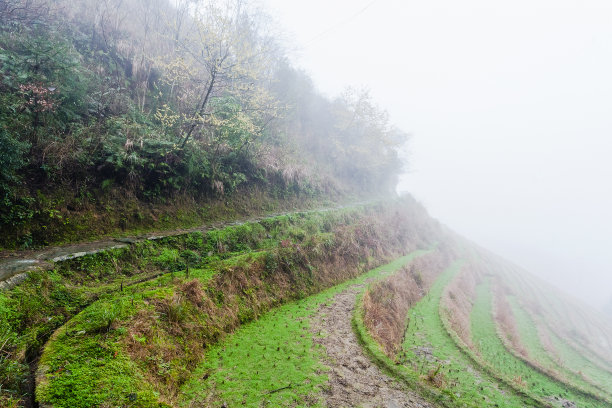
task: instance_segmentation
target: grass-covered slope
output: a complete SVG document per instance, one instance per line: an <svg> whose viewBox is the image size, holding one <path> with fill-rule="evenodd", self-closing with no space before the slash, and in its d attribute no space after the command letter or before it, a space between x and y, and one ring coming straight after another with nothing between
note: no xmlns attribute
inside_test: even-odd
<svg viewBox="0 0 612 408"><path fill-rule="evenodd" d="M63 290L88 294L50 325L48 317L60 307L57 301L42 294L43 288L30 280L2 296L3 302L14 310L20 310L15 298L24 290L30 291L35 299L46 299L47 305L37 309L35 321L14 320L8 324L14 340L10 347L15 351L10 361L22 364L30 360L19 358L19 349L35 350L55 331L43 351L37 375L37 397L41 404L56 406L86 406L110 404L127 404L136 400L140 405L177 404L180 389L201 362L205 350L240 325L257 318L272 308L354 277L376 265L418 247L427 247L439 239L441 229L413 202L372 205L359 208L283 216L221 230L170 238L163 242L140 244L120 252L103 253L62 263L60 269L40 277L48 281L50 275ZM33 343L31 332L38 332L44 330ZM19 391L19 377L15 377L14 390Z"/></svg>
<svg viewBox="0 0 612 408"><path fill-rule="evenodd" d="M446 329L440 310L440 302L444 289L460 270L462 264L455 264L444 272L433 285L426 297L409 311L410 323L402 346L405 354L403 364L411 368L425 385L441 391L447 406L465 406L469 407L492 406L522 407L532 405L530 400L514 393L496 379L480 368L474 359L459 346Z"/></svg>
<svg viewBox="0 0 612 408"><path fill-rule="evenodd" d="M255 322L246 325L208 351L203 363L193 374L192 379L183 387L180 405L188 407L197 404L213 407L224 402L231 406L325 406L322 395L327 385L327 369L324 363L325 350L315 344L310 329L310 319L320 306L350 285L364 282L369 279L379 279L396 271L416 257L424 255L425 251L416 251L390 263L371 270L357 278L333 287L318 294L276 309Z"/></svg>
<svg viewBox="0 0 612 408"><path fill-rule="evenodd" d="M47 407L142 406L325 406L333 379L328 370L328 351L311 331L312 315L351 284L353 298L360 293L352 320L354 330L368 357L385 372L435 405L450 407L606 407L611 402L611 372L601 341L588 340L590 335L606 340L607 327L591 327L598 317L589 318L582 309L567 320L587 318L567 337L567 322L559 322L558 301L541 295L546 289L509 265L444 230L411 199L286 215L211 230L134 243L129 246L56 263L50 271L32 271L24 282L0 294L0 352L0 403L8 407L36 402ZM392 260L396 260L376 270L372 268Z"/></svg>
<svg viewBox="0 0 612 408"><path fill-rule="evenodd" d="M489 366L503 377L511 382L515 387L536 398L544 404L561 405L566 401L570 401L582 407L597 407L606 402L569 388L566 384L549 375L546 375L512 354L505 347L499 336L493 316L492 309L492 300L490 282L485 281L477 287L477 294L471 317L472 338L478 352Z"/></svg>
<svg viewBox="0 0 612 408"><path fill-rule="evenodd" d="M566 384L571 385L595 395L599 395L603 398L609 398L612 382L612 374L601 369L575 351L573 354L565 354L566 358L562 358L560 351L563 350L567 353L569 349L563 346L558 337L544 331L545 327L540 327L526 310L520 304L513 295L508 298L512 313L516 320L518 335L526 351L526 355L520 357L533 366L542 370Z"/></svg>
<svg viewBox="0 0 612 408"><path fill-rule="evenodd" d="M595 358L603 351L598 347L585 347L587 333L606 333L606 327L593 327L591 322L598 320L595 316L577 326L577 333L571 338L561 336L562 330L550 330L557 324L567 328L567 321L558 322L558 309L545 303L551 301L545 297L538 308L539 298L532 295L546 292L546 287L528 278L511 265L465 243L463 254L469 261L462 266L456 265L439 274L432 284L423 285L420 278L416 283L414 270L409 280L402 273L389 278L390 282L384 285L378 284L370 288L364 297L361 312L356 314L356 325L372 355L393 374L425 393L430 393L436 401L446 406L498 406L604 407L610 404L609 385L612 371L606 369L607 361ZM388 338L378 333L388 325L387 320L402 322L396 302L410 302L404 316L406 330L399 353L387 344ZM414 304L414 288L427 289L419 301ZM368 319L369 308L377 308L376 319ZM574 313L587 317L582 310ZM566 318L576 319L574 315Z"/></svg>

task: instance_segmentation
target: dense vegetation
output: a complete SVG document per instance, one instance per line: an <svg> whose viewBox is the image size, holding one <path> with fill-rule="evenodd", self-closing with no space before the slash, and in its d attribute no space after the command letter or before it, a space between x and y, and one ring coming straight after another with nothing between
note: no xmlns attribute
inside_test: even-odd
<svg viewBox="0 0 612 408"><path fill-rule="evenodd" d="M264 14L241 0L223 2L183 0L120 0L94 1L0 0L0 226L4 232L0 243L6 246L42 244L69 239L60 229L79 236L79 224L94 220L124 229L145 224L146 209L167 203L204 202L220 197L231 198L237 190L247 195L258 189L273 197L359 194L391 192L400 167L395 148L405 141L405 135L389 125L386 114L375 106L366 93L351 91L332 101L318 94L308 76L291 65ZM79 219L78 215L89 211L89 219Z"/></svg>
<svg viewBox="0 0 612 408"><path fill-rule="evenodd" d="M413 202L405 200L399 203L282 216L206 233L195 233L135 244L128 248L113 250L56 263L53 271L31 273L26 281L10 291L0 293L0 338L3 345L0 356L1 402L8 404L33 398L29 369L37 370L37 397L43 402L58 406L96 406L103 404L121 405L137 397L139 406L174 405L179 395L179 390L202 360L205 350L240 325L258 318L270 309L293 299L298 299L354 277L368 269L418 247L429 247L441 233L440 225L426 217L423 209ZM44 347L39 367L37 358Z"/></svg>
<svg viewBox="0 0 612 408"><path fill-rule="evenodd" d="M0 259L0 287L0 407L36 407L323 406L336 389L356 391L343 405L355 405L389 385L391 375L401 382L400 394L447 407L603 407L612 404L612 330L607 322L513 266L446 230L410 197L390 199L400 167L396 149L407 140L365 92L350 90L333 100L319 94L308 76L292 65L267 15L246 0L0 0L0 239L1 259L11 250L161 229L176 230L163 236L123 237L114 250L92 242L93 252L41 262L32 251L22 251L8 261ZM333 342L321 342L341 320L336 356L365 352L356 361L332 361ZM21 273L5 268L23 261L45 267ZM330 208L296 212L323 204ZM363 405L379 406L379 396ZM269 214L254 221L252 214Z"/></svg>

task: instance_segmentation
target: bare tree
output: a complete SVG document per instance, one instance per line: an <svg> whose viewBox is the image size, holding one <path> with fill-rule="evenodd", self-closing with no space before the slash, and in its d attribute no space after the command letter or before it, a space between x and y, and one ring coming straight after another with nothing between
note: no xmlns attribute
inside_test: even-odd
<svg viewBox="0 0 612 408"><path fill-rule="evenodd" d="M52 10L50 2L42 0L0 0L0 25L10 23L15 23L28 24L46 19Z"/></svg>
<svg viewBox="0 0 612 408"><path fill-rule="evenodd" d="M265 91L258 88L258 84L265 73L265 64L270 54L270 46L259 37L253 19L242 0L233 0L220 5L213 1L201 2L193 9L193 30L185 34L184 38L177 42L177 51L173 59L167 62L168 67L166 80L172 85L181 81L182 95L177 96L183 107L187 125L181 144L183 148L193 136L195 132L208 122L214 112L209 111L211 100L217 96L233 94L238 95L244 104L253 106L243 108L255 111L262 108L261 99Z"/></svg>

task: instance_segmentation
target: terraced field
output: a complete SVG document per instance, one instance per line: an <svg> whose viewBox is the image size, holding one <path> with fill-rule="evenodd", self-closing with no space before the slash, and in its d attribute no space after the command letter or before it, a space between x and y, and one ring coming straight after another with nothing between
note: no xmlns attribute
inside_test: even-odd
<svg viewBox="0 0 612 408"><path fill-rule="evenodd" d="M477 293L471 317L471 324L473 340L478 352L490 367L518 389L537 399L543 405L548 403L562 405L567 402L571 402L581 407L598 407L605 401L598 401L573 390L569 389L568 385L554 379L532 368L522 360L508 352L498 334L492 311L492 298L490 282L486 281L477 287Z"/></svg>
<svg viewBox="0 0 612 408"><path fill-rule="evenodd" d="M459 272L464 263L457 261L448 267L438 278L425 297L410 310L408 327L402 346L402 351L397 362L383 356L382 361L390 367L395 366L393 371L408 384L428 392L437 403L446 406L473 407L488 406L501 406L512 407L535 406L530 399L514 393L480 368L475 360L457 344L457 340L449 333L439 312L441 296L445 288Z"/></svg>
<svg viewBox="0 0 612 408"><path fill-rule="evenodd" d="M361 403L365 406L395 398L398 403L424 402L381 373L363 356L359 356L359 346L351 331L350 324L352 308L357 292L363 289L366 282L382 278L397 271L400 267L425 252L419 251L372 270L358 278L334 287L314 296L281 307L267 314L257 321L243 327L225 340L209 350L203 364L195 371L191 381L187 383L182 391L181 406L218 406L224 403L229 406L324 406L328 402L335 399L339 406L353 406ZM341 356L349 356L356 363L345 368L340 362ZM345 330L340 338L338 330L344 324ZM348 302L348 310L342 310L343 302ZM342 344L341 351L336 348L337 344ZM360 376L363 388L358 387Z"/></svg>
<svg viewBox="0 0 612 408"><path fill-rule="evenodd" d="M423 298L411 307L407 315L408 322L400 353L395 355L382 352L385 348L370 337L368 346L379 361L398 377L415 389L426 390L440 405L473 407L488 406L513 407L536 406L565 407L612 407L609 390L612 373L604 368L605 362L594 363L588 356L593 357L594 352L577 350L576 343L562 338L553 332L542 333L542 327L536 323L517 296L506 290L492 290L493 280L499 285L514 280L504 268L489 268L478 259L481 268L477 274L466 269L466 264L455 262L440 275ZM508 316L493 312L502 295L511 305L510 327L517 326L514 332L508 334ZM464 288L469 297L465 302L458 301L460 284L472 281L473 288ZM462 303L467 310L468 322L457 321L466 314L456 308ZM368 327L365 331L371 333L374 328ZM451 302L455 308L449 311ZM547 324L556 324L554 319Z"/></svg>
<svg viewBox="0 0 612 408"><path fill-rule="evenodd" d="M538 326L532 317L519 303L516 297L510 295L509 299L513 314L516 318L519 336L525 347L528 355L526 361L544 369L567 384L573 384L590 393L606 398L612 391L612 374L606 371L579 354L557 336L549 331L543 332L547 328ZM542 339L546 339L549 344L548 349L542 344Z"/></svg>
<svg viewBox="0 0 612 408"><path fill-rule="evenodd" d="M34 406L34 397L42 407L356 407L520 407L591 408L612 406L612 370L606 344L612 344L612 330L570 300L550 295L547 288L525 273L453 235L425 216L417 206L389 203L328 211L285 215L219 229L144 242L56 263L51 270L31 272L26 280L0 294L0 369L0 400L6 407ZM35 386L34 394L20 383Z"/></svg>

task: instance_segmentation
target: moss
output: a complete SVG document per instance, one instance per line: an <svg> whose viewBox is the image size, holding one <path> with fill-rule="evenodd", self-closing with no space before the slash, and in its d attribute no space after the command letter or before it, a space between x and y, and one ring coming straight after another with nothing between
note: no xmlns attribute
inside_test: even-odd
<svg viewBox="0 0 612 408"><path fill-rule="evenodd" d="M275 211L284 210L304 209L323 205L325 198L314 196L305 199L290 193L281 200L272 196L264 189L255 186L251 186L222 199L204 198L198 200L188 196L178 196L166 204L158 201L153 203L136 199L132 196L128 197L118 189L101 193L91 193L90 198L85 199L70 189L59 189L52 193L38 193L27 211L29 215L18 225L3 225L3 234L0 238L0 247L9 249L38 247L83 241L97 240L103 237L113 236L138 235L153 231L191 228L207 223L231 220L239 217L269 214Z"/></svg>
<svg viewBox="0 0 612 408"><path fill-rule="evenodd" d="M173 398L170 391L186 379L185 367L194 367L201 357L202 346L213 344L240 324L258 318L272 308L289 301L304 297L356 275L403 249L412 237L421 233L415 228L410 235L394 229L396 205L390 204L373 217L367 207L346 208L332 211L303 213L226 227L214 232L186 234L153 241L140 242L121 249L116 249L57 263L55 270L44 273L35 272L17 288L0 294L0 312L7 319L0 319L3 339L10 338L4 349L8 357L0 359L0 371L9 373L11 388L3 386L1 397L26 394L27 365L53 333L74 332L72 324L88 313L91 326L83 336L94 337L102 344L108 339L123 344L121 350L134 363L141 374L140 381L150 385L163 398ZM356 236L387 240L389 247L373 256L365 241L359 244ZM103 312L98 305L112 305L120 301L137 311L125 314L112 308ZM132 344L150 351L153 361L138 357ZM151 334L134 330L134 322L150 322ZM195 280L201 285L190 289L186 285ZM364 226L356 229L349 224L357 221ZM219 252L219 240L228 249ZM102 364L92 371L104 373ZM115 401L114 394L106 394L110 401ZM185 268L188 263L190 267L188 279ZM142 386L139 393L152 389ZM161 369L169 364L170 370Z"/></svg>

